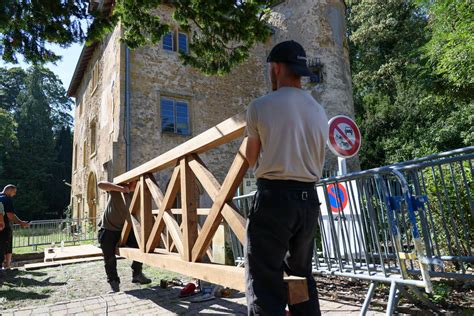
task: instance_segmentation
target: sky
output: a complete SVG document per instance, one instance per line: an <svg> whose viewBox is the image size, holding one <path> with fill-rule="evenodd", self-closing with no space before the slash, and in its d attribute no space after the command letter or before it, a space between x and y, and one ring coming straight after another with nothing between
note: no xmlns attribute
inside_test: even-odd
<svg viewBox="0 0 474 316"><path fill-rule="evenodd" d="M55 73L59 77L62 82L65 89L67 90L68 88L74 72L76 64L82 50L83 44L75 44L65 49L58 46L54 45L49 46L57 55L62 56L62 59L54 64L48 62L45 66ZM22 57L20 55L18 64L12 64L3 62L0 58L0 66L10 68L19 66L23 68L27 68L30 66L23 61Z"/></svg>

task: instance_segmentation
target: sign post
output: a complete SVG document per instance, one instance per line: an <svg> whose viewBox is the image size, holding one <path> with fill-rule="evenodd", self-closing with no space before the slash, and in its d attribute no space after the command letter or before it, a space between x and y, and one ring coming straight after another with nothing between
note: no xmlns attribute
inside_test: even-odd
<svg viewBox="0 0 474 316"><path fill-rule="evenodd" d="M328 147L338 158L339 175L347 174L346 159L355 156L359 150L361 145L361 136L359 128L353 120L346 116L341 115L333 117L328 123L329 125L329 130Z"/></svg>
<svg viewBox="0 0 474 316"><path fill-rule="evenodd" d="M323 221L324 243L323 251L328 254L331 258L335 258L338 250L341 256L349 256L358 255L362 252L364 239L360 226L356 224L361 215L359 202L358 198L353 198L358 196L358 188L355 180L345 182L330 184L325 188L321 186L316 187L321 201L321 213ZM349 117L340 115L332 118L328 123L329 127L328 147L338 158L338 163L339 175L343 175L347 173L346 159L355 156L359 151L361 144L361 133L355 122Z"/></svg>

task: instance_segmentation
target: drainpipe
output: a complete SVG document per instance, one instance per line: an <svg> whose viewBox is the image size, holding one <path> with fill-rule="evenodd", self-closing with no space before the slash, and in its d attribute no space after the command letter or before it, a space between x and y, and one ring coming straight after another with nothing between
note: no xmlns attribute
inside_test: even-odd
<svg viewBox="0 0 474 316"><path fill-rule="evenodd" d="M130 74L129 57L129 51L128 47L125 47L125 133L126 155L126 171L129 171L131 168L131 125L130 104L130 79L129 72Z"/></svg>

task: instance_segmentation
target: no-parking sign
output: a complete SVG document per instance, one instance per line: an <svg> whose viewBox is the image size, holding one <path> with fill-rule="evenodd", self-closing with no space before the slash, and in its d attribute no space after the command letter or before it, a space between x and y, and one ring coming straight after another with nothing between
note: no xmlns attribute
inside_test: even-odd
<svg viewBox="0 0 474 316"><path fill-rule="evenodd" d="M361 144L361 136L360 131L355 122L349 117L340 115L334 117L328 122L329 126L329 130L328 145L331 151L336 155L343 158L348 158L352 157L357 154L360 148Z"/></svg>

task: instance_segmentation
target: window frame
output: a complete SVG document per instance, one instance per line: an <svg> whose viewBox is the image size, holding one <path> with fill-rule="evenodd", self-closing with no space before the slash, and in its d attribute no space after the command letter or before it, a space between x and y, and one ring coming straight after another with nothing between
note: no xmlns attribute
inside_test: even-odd
<svg viewBox="0 0 474 316"><path fill-rule="evenodd" d="M89 128L90 138L90 142L89 147L90 145L90 149L91 155L90 153L90 158L92 158L96 155L97 149L97 139L98 135L97 130L97 123L96 119L94 119L90 121Z"/></svg>
<svg viewBox="0 0 474 316"><path fill-rule="evenodd" d="M191 128L190 105L190 100L185 98L167 95L160 95L160 116L161 134L170 134L182 136L191 136L192 134ZM173 101L173 132L168 130L164 130L163 121L163 117L162 113L163 109L163 103L162 105L163 100ZM177 103L182 103L186 104L186 110L187 110L186 114L187 133L182 133L178 132L178 126Z"/></svg>

